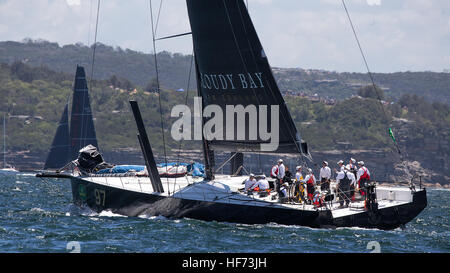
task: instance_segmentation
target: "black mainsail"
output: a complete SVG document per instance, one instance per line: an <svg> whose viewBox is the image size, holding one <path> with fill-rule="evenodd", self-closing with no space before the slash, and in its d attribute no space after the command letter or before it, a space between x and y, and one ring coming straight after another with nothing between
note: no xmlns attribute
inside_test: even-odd
<svg viewBox="0 0 450 273"><path fill-rule="evenodd" d="M98 148L98 146L91 108L90 103L89 92L87 84L85 71L82 66L77 66L73 96L71 117L70 126L71 152L70 160L72 160L77 158L80 149L90 144Z"/></svg>
<svg viewBox="0 0 450 273"><path fill-rule="evenodd" d="M211 150L223 150L235 152L252 152L297 153L310 157L307 148L306 143L302 141L274 78L273 74L246 7L242 0L187 0L187 4L193 39L195 57L197 69L197 77L199 92L202 98L202 106L203 112L208 105L218 105L225 113L230 106L240 106L248 112L244 116L233 115L234 122L223 122L223 129L219 133L219 137L206 140ZM270 142L259 133L252 132L252 128L258 132L262 129L268 132L278 130L278 145L270 151L261 150L261 144L266 144ZM251 118L249 113L256 110L257 119ZM271 124L272 119L278 116L279 123ZM204 124L215 117L204 118ZM273 113L274 106L278 107L278 111ZM261 114L262 109L266 109L265 114ZM268 122L264 124L264 115ZM241 126L244 119L245 125Z"/></svg>
<svg viewBox="0 0 450 273"><path fill-rule="evenodd" d="M50 169L59 169L65 166L70 160L69 156L71 151L69 126L68 113L69 103L67 102L57 128L57 130L52 143L51 148L46 160L44 167L45 170Z"/></svg>

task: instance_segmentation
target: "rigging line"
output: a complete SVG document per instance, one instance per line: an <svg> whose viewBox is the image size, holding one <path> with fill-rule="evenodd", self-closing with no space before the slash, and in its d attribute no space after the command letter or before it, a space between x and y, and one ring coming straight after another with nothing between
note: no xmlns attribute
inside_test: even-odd
<svg viewBox="0 0 450 273"><path fill-rule="evenodd" d="M156 48L155 33L153 15L152 0L149 0L150 10L151 24L152 32L152 36L154 55L155 68L157 85L159 104L160 116L161 130L163 143L164 157L165 162L166 166L166 171L167 169L167 156L165 139L164 128L163 114L161 98L161 92L160 88L159 75L157 57ZM170 196L170 190L168 184L168 193Z"/></svg>
<svg viewBox="0 0 450 273"><path fill-rule="evenodd" d="M87 45L89 48L90 44L91 32L91 27L92 19L93 9L92 0L88 1L90 2L90 13L89 20L88 37L88 41Z"/></svg>
<svg viewBox="0 0 450 273"><path fill-rule="evenodd" d="M160 4L157 18L155 27L154 34L156 36L157 31L159 24L160 15L161 13L163 0L160 0Z"/></svg>
<svg viewBox="0 0 450 273"><path fill-rule="evenodd" d="M361 54L363 59L370 78L375 92L376 94L382 110L387 121L387 115L383 105L381 102L381 98L378 91L372 74L370 69L366 58L360 42L350 15L344 0L342 0L342 3L348 18L355 38ZM394 144L399 154L402 156L400 149L397 143L395 141Z"/></svg>
<svg viewBox="0 0 450 273"><path fill-rule="evenodd" d="M256 59L255 55L253 51L252 44L249 39L248 40L249 35L246 35L249 48L254 64L257 68L259 70L260 70L258 65ZM297 147L300 152L301 156L302 157L303 157L302 148L298 144L296 140L296 136L294 136L292 131L290 130L289 134L291 138ZM246 28L245 27L244 19L240 8L238 8L241 20L242 25L245 33L247 34L248 33ZM237 47L242 60L244 66L247 71L245 72L248 72L248 70L241 54L239 46L236 37L235 38ZM270 84L266 84L267 88L270 90L270 94L271 94L273 98L277 99L277 97L275 93L272 89ZM285 122L289 122L289 117L286 117L284 112L280 110L281 115ZM288 114L289 114L289 110L284 100L281 95L281 97L284 103L284 107L286 108ZM257 99L259 104L259 100L255 93L255 92L254 88L252 90ZM258 41L261 46L262 50L263 50L261 43L258 37ZM295 129L295 123L291 120L292 124ZM269 65L267 58L266 60L269 67L270 69L270 63ZM229 19L231 27L232 27L231 20ZM233 31L233 35L235 35L234 30ZM279 106L283 107L283 104ZM238 7L240 6L237 3ZM228 15L228 11L226 10L227 11L227 15ZM266 81L267 83L267 78Z"/></svg>
<svg viewBox="0 0 450 273"><path fill-rule="evenodd" d="M249 35L246 35L247 39L247 41L254 64L257 68L259 70L260 70L258 65L256 59L255 55L253 51L252 44L249 39L248 40ZM244 19L240 8L238 8L241 20L243 27L245 33L247 33L247 29L245 27ZM302 152L301 147L297 146L296 136L295 138L292 133L294 132L290 131L290 135L300 152ZM267 84L269 90L273 98L277 99L277 97L275 93L272 89L270 84ZM284 112L280 111L285 122L289 122L289 121L288 117L286 117ZM284 104L285 106L288 114L290 113L285 102ZM270 67L270 65L267 59L268 66ZM294 126L295 128L295 124L291 124ZM262 44L261 46L261 47L263 51Z"/></svg>
<svg viewBox="0 0 450 273"><path fill-rule="evenodd" d="M191 77L193 64L194 56L194 50L192 50L191 60L190 63L190 67L188 75L187 87L186 92L185 103L186 107L188 105L188 101L190 84ZM177 166L180 162L180 156L182 145L184 139L182 138L180 141L179 147L177 155ZM174 192L175 190L176 183L177 181L177 177L175 177L174 188ZM185 129L184 127L183 130ZM189 181L188 182L189 184Z"/></svg>
<svg viewBox="0 0 450 273"><path fill-rule="evenodd" d="M97 10L96 23L94 39L93 52L92 56L91 69L91 73L89 81L89 89L87 89L92 91L92 84L94 72L95 60L97 43L98 25L99 21L100 5L101 1L99 0L98 1ZM85 130L86 132L83 133L84 127L84 118L82 118L81 121L81 128L80 137L82 140L86 133L87 134L87 130ZM83 102L82 109L84 109L86 98L88 95L88 93L84 93L83 96ZM83 147L87 143L82 143Z"/></svg>
<svg viewBox="0 0 450 273"><path fill-rule="evenodd" d="M167 39L178 37L187 35L191 35L193 33L191 32L187 32L185 33L179 34L168 36L155 39L155 41L157 41Z"/></svg>
<svg viewBox="0 0 450 273"><path fill-rule="evenodd" d="M71 94L69 94L66 101L67 113L68 117L67 118L69 129L68 139L67 140L69 144L69 147L71 147L71 143L70 130L70 126L69 117L71 113L69 113L69 106ZM67 152L69 153L66 156L66 160L68 160L71 156L71 148L69 148Z"/></svg>
<svg viewBox="0 0 450 273"><path fill-rule="evenodd" d="M247 65L244 60L242 53L240 49L239 43L236 36L233 25L231 21L231 20L227 6L224 0L222 0L223 4L225 8L225 10L230 27L234 40L235 44L241 60L243 66L247 74L249 71ZM259 97L256 94L256 90L253 88L251 88L252 92L258 103L259 105L260 103ZM250 42L248 39L248 35L247 38L247 43L248 41L250 51L252 54L253 59L255 60L255 59ZM247 33L244 22L243 23L242 13L240 12L241 19L243 28L246 33ZM255 62L255 66L258 67L256 63L256 60ZM239 7L238 3L236 3L238 7ZM238 8L239 12L241 10Z"/></svg>

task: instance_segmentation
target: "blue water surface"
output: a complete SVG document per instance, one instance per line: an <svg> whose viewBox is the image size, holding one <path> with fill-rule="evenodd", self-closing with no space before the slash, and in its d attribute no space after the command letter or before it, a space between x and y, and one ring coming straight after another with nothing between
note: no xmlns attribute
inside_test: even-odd
<svg viewBox="0 0 450 273"><path fill-rule="evenodd" d="M374 230L357 228L315 229L297 226L287 226L274 224L260 225L249 225L230 223L208 222L189 219L167 219L163 217L124 217L108 211L97 213L73 205L70 183L66 180L46 179L35 178L33 174L20 174L11 176L0 176L0 252L30 253L41 252L53 252L64 253L79 249L82 253L112 252L127 253L131 252L158 253L166 252L175 253L201 253L205 252L224 253L302 253L307 252L320 253L339 252L358 253L371 252L367 245L372 242L379 244L381 252L410 253L435 252L450 252L450 190L428 189L428 207L415 219L406 225L406 230L398 229L391 231Z"/></svg>

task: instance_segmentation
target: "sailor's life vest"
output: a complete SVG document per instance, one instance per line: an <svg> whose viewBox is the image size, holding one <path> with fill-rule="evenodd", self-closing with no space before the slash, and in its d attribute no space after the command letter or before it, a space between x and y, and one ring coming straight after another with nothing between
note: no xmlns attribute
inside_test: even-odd
<svg viewBox="0 0 450 273"><path fill-rule="evenodd" d="M314 195L313 200L312 198L313 205L317 207L321 207L323 204L322 199L321 201L321 196L319 192L316 192Z"/></svg>
<svg viewBox="0 0 450 273"><path fill-rule="evenodd" d="M307 180L307 185L314 185L314 176L312 175L310 175L310 177L308 181Z"/></svg>
<svg viewBox="0 0 450 273"><path fill-rule="evenodd" d="M313 175L310 175L310 177L307 181L307 192L308 200L312 200L313 198L313 194L315 189L314 186L314 179Z"/></svg>
<svg viewBox="0 0 450 273"><path fill-rule="evenodd" d="M366 181L370 180L370 174L369 176L368 171L366 167L362 167L364 171L363 175L361 175L360 180L368 180Z"/></svg>
<svg viewBox="0 0 450 273"><path fill-rule="evenodd" d="M364 171L363 176L362 174L358 182L358 186L360 187L360 192L362 196L364 196L366 195L366 191L365 188L367 184L370 180L370 175L369 175L366 167L362 167Z"/></svg>

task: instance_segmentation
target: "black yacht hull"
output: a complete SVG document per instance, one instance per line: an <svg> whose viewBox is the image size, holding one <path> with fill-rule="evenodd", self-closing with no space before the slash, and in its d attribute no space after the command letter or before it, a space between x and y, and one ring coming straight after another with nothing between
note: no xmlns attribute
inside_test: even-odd
<svg viewBox="0 0 450 273"><path fill-rule="evenodd" d="M95 211L110 210L115 213L132 217L141 215L154 216L163 216L169 218L188 218L201 220L249 224L261 224L274 223L286 225L293 225L306 226L314 228L358 227L365 228L373 228L385 230L395 229L406 224L416 217L427 205L426 189L413 193L413 201L406 204L379 209L375 211L366 211L346 216L334 218L330 210L303 210L266 206L247 205L208 201L193 200L175 197L168 197L157 194L137 192L98 184L78 178L72 177L71 181L74 203L81 206L87 206Z"/></svg>
<svg viewBox="0 0 450 273"><path fill-rule="evenodd" d="M151 194L132 191L99 184L88 181L75 177L71 177L71 185L74 205L88 207L94 211L99 212L106 210L110 210L115 213L127 216L134 217L141 215L153 204L165 198L165 197L158 194Z"/></svg>

